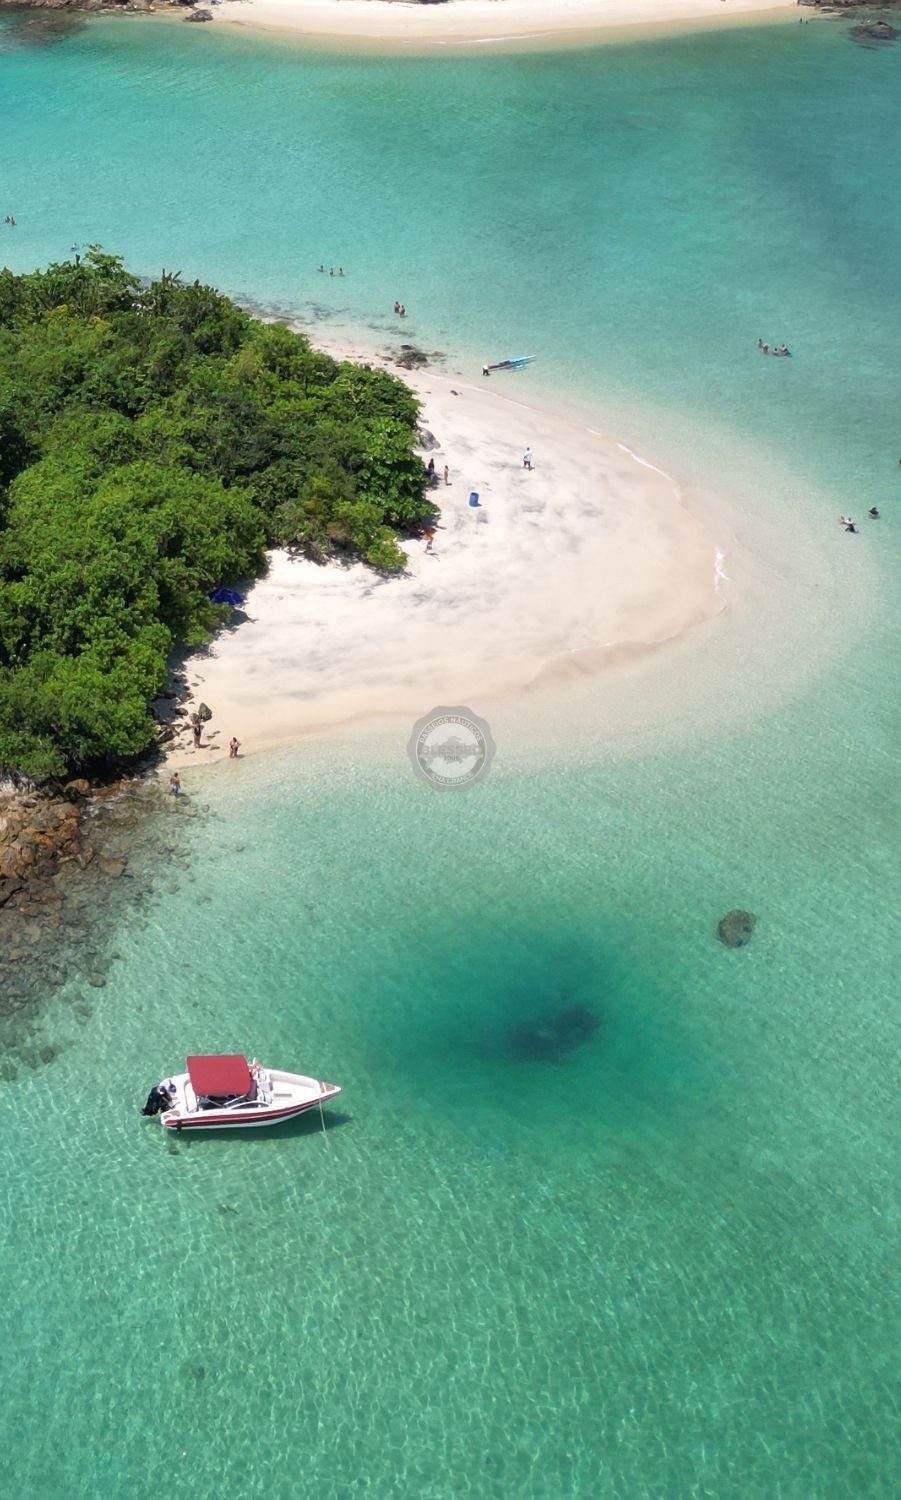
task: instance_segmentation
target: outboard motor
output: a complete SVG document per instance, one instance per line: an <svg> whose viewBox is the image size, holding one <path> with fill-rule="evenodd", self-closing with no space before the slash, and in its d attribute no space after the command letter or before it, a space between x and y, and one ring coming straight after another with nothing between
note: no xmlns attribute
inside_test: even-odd
<svg viewBox="0 0 901 1500"><path fill-rule="evenodd" d="M150 1091L144 1106L141 1112L143 1116L154 1116L167 1109L171 1106L172 1101L168 1093L159 1086L154 1086Z"/></svg>

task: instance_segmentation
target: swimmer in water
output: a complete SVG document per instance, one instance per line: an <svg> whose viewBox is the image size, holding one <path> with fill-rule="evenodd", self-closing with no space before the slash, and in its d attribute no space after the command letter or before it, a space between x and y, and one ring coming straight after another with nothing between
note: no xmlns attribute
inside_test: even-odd
<svg viewBox="0 0 901 1500"><path fill-rule="evenodd" d="M868 510L868 517L871 519L875 519L879 518L880 514L878 508L874 506Z"/></svg>

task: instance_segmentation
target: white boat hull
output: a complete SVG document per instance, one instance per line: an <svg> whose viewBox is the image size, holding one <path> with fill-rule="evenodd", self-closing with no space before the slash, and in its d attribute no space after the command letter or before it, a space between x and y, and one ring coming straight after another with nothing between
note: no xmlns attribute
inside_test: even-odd
<svg viewBox="0 0 901 1500"><path fill-rule="evenodd" d="M195 1097L188 1073L173 1075L169 1081L174 1087L175 1104L159 1114L160 1122L164 1128L177 1131L190 1130L201 1131L244 1129L272 1126L316 1108L340 1094L340 1087L320 1080L275 1069L260 1070L260 1092L256 1099L234 1101L222 1106L202 1107Z"/></svg>

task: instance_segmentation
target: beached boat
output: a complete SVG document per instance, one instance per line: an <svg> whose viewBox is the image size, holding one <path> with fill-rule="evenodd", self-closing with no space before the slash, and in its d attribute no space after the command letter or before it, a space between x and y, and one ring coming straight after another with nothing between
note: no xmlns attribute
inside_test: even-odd
<svg viewBox="0 0 901 1500"><path fill-rule="evenodd" d="M150 1116L159 1115L162 1126L172 1129L232 1129L276 1124L323 1104L341 1092L341 1087L305 1076L263 1067L254 1059L250 1064L243 1055L188 1056L186 1072L168 1077L150 1091L142 1113Z"/></svg>
<svg viewBox="0 0 901 1500"><path fill-rule="evenodd" d="M487 364L482 367L486 371L490 371L509 370L522 368L533 362L536 356L523 356L509 358L501 361Z"/></svg>

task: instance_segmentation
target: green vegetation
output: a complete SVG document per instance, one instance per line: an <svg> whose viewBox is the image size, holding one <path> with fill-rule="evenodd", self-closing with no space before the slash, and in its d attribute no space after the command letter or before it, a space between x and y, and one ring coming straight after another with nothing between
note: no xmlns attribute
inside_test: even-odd
<svg viewBox="0 0 901 1500"><path fill-rule="evenodd" d="M209 603L212 589L261 570L265 545L293 546L320 560L338 552L390 571L404 564L396 534L419 530L436 510L423 496L423 466L414 451L417 402L393 376L332 361L286 327L258 322L212 289L167 275L143 288L118 260L94 247L79 264L63 263L24 277L0 270L0 768L42 777L139 753L154 737L148 704L165 682L167 656L175 644L207 640L227 610Z"/></svg>

